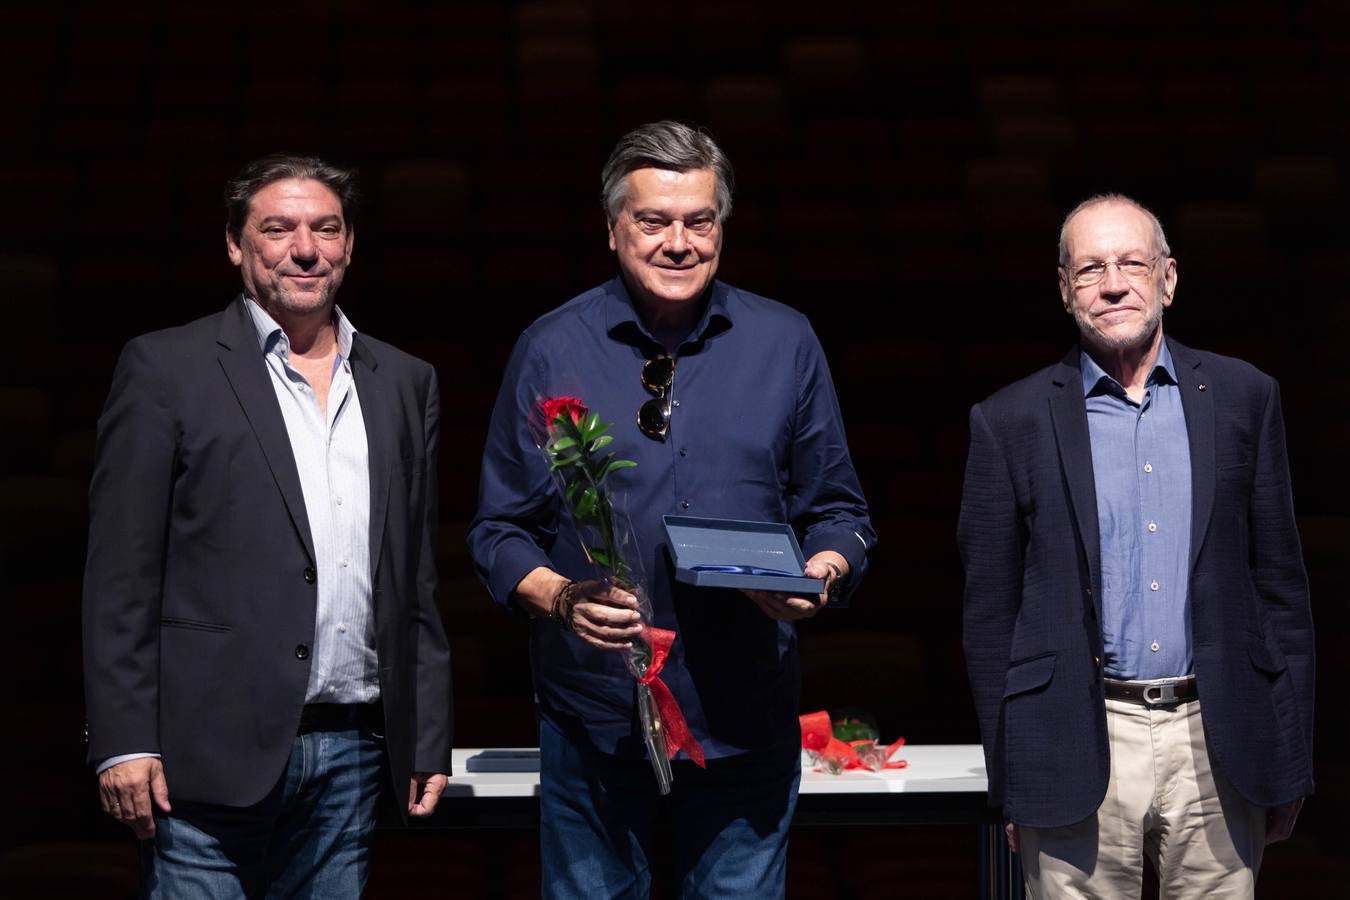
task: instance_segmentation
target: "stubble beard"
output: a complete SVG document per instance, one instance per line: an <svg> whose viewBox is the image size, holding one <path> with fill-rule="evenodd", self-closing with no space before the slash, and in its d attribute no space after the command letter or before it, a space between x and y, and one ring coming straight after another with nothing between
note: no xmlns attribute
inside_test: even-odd
<svg viewBox="0 0 1350 900"><path fill-rule="evenodd" d="M329 279L325 281L322 287L317 293L309 292L299 294L278 281L270 293L269 306L274 306L279 311L290 315L303 316L331 310L340 280Z"/></svg>
<svg viewBox="0 0 1350 900"><path fill-rule="evenodd" d="M1083 339L1089 343L1104 350L1116 351L1146 346L1153 340L1161 324L1165 308L1161 300L1164 295L1165 283L1160 280L1155 286L1155 296L1161 299L1154 305L1154 310L1135 333L1115 336L1109 336L1097 328L1088 312L1080 309L1075 305L1073 309L1073 316Z"/></svg>

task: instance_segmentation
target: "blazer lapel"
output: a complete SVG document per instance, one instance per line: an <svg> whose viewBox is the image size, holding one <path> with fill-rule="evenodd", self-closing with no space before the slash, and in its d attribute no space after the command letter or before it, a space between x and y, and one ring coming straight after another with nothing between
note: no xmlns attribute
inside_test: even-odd
<svg viewBox="0 0 1350 900"><path fill-rule="evenodd" d="M352 362L353 377L360 400L363 420L367 435L370 494L369 546L371 579L373 583L378 572L388 505L390 480L392 476L396 424L393 417L398 402L378 372L378 359L358 333L353 339Z"/></svg>
<svg viewBox="0 0 1350 900"><path fill-rule="evenodd" d="M1192 520L1189 570L1193 572L1212 515L1216 487L1215 436L1213 397L1213 386L1207 383L1202 371L1199 356L1175 341L1167 339L1176 368L1188 436L1192 489Z"/></svg>
<svg viewBox="0 0 1350 900"><path fill-rule="evenodd" d="M217 357L259 443L297 531L312 562L316 559L303 493L286 427L258 345L257 332L243 303L249 302L240 295L222 318L218 341L221 349Z"/></svg>
<svg viewBox="0 0 1350 900"><path fill-rule="evenodd" d="M1090 438L1078 359L1079 350L1075 347L1052 372L1051 417L1059 450L1061 466L1081 538L1091 581L1093 604L1100 622L1100 539Z"/></svg>

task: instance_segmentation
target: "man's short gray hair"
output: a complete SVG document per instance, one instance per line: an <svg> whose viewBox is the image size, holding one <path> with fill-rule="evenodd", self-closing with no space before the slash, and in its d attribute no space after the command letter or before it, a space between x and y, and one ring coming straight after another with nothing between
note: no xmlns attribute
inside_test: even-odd
<svg viewBox="0 0 1350 900"><path fill-rule="evenodd" d="M615 221L627 197L627 176L637 169L652 168L680 172L709 169L715 174L718 221L725 221L730 215L732 206L733 174L731 164L717 144L707 132L675 121L666 120L640 126L624 135L617 143L602 171L602 202L610 224Z"/></svg>
<svg viewBox="0 0 1350 900"><path fill-rule="evenodd" d="M1101 193L1090 197L1073 208L1064 219L1060 230L1058 247L1059 265L1067 267L1070 261L1067 243L1067 229L1072 219L1085 209L1103 203L1122 203L1132 206L1147 216L1152 225L1154 252L1165 258L1172 254L1161 223L1155 214L1141 203L1123 194L1117 193Z"/></svg>

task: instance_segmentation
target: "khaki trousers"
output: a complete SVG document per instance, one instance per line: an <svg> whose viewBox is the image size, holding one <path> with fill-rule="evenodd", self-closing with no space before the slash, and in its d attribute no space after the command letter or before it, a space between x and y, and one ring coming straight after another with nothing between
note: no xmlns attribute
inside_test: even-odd
<svg viewBox="0 0 1350 900"><path fill-rule="evenodd" d="M1096 815L1071 826L1044 829L1020 828L1021 854L1028 895L1034 898L1127 898L1140 896L1145 855L1158 873L1161 898L1252 898L1264 846L1266 809L1246 802L1211 766L1204 738L1199 700L1168 709L1150 709L1134 703L1107 699L1106 703L1111 773L1106 796Z"/></svg>

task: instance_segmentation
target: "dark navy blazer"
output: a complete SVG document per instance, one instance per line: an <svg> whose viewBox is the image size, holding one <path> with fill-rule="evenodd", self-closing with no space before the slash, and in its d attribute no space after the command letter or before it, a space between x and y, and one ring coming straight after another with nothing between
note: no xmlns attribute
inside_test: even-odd
<svg viewBox="0 0 1350 900"><path fill-rule="evenodd" d="M971 409L971 438L958 532L965 571L964 645L988 769L991 799L1010 821L1034 827L1055 827L1080 821L1095 813L1108 788L1109 758L1103 692L1098 521L1089 433L1077 349L1059 363L1003 389ZM1194 662L1208 752L1215 767L1250 802L1270 807L1312 792L1313 631L1307 582L1294 515L1278 386L1273 379L1240 360L1192 350L1168 338L1182 392L1192 466L1192 522L1190 576Z"/></svg>

